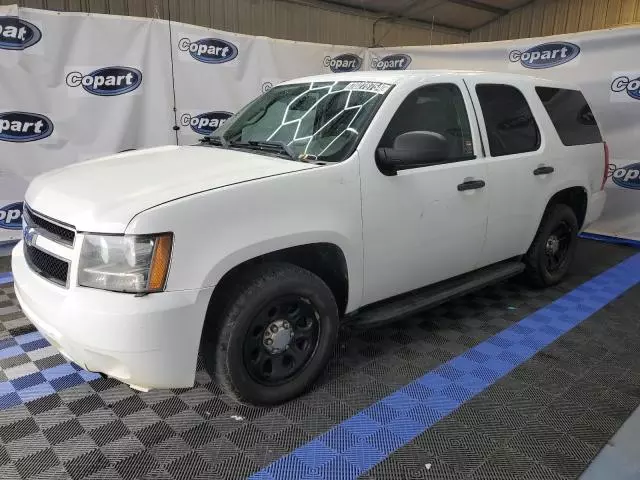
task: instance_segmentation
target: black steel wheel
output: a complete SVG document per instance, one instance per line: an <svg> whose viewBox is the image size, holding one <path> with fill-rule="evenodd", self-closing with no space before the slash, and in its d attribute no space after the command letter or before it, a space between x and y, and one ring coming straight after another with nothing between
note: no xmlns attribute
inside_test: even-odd
<svg viewBox="0 0 640 480"><path fill-rule="evenodd" d="M254 380L265 385L279 385L287 381L304 370L316 350L320 334L320 314L308 298L297 296L282 296L268 303L254 318L249 327L249 334L245 337L243 350L245 367Z"/></svg>
<svg viewBox="0 0 640 480"><path fill-rule="evenodd" d="M557 204L549 207L543 218L533 243L525 256L526 272L529 279L535 286L544 287L556 284L562 280L568 272L572 262L577 244L577 237L579 226L574 210L569 206L562 204Z"/></svg>
<svg viewBox="0 0 640 480"><path fill-rule="evenodd" d="M545 243L546 268L548 272L553 273L561 270L565 263L567 262L571 244L575 233L569 223L563 220L557 225L548 237Z"/></svg>
<svg viewBox="0 0 640 480"><path fill-rule="evenodd" d="M310 387L323 370L331 356L337 339L339 317L336 302L330 289L320 278L308 270L287 263L270 263L256 266L233 279L234 287L229 291L226 306L219 313L208 318L202 353L209 371L226 391L237 400L261 405L278 404L296 397Z"/></svg>

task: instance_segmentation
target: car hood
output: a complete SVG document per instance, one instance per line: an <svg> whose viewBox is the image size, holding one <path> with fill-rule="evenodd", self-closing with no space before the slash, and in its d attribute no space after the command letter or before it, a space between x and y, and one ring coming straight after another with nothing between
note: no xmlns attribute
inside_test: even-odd
<svg viewBox="0 0 640 480"><path fill-rule="evenodd" d="M39 176L32 181L25 196L27 204L35 211L57 220L74 226L79 231L122 233L135 215L145 210L166 202L201 192L272 176L313 168L311 164L242 151L202 146L167 146L122 153L71 165Z"/></svg>

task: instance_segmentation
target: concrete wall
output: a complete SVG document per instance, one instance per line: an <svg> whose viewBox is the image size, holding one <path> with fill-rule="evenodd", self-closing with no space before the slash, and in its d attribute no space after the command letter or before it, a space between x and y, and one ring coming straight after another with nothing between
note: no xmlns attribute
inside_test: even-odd
<svg viewBox="0 0 640 480"><path fill-rule="evenodd" d="M162 18L234 32L300 41L365 46L373 46L373 25L378 17L356 9L343 8L321 3L302 0L0 0L0 4L18 4L26 7L64 11L76 11ZM378 21L376 28L376 37L383 46L443 44L468 42L469 35L467 31L435 27L432 31L428 24L413 22L395 22Z"/></svg>
<svg viewBox="0 0 640 480"><path fill-rule="evenodd" d="M640 23L640 0L537 0L521 8L517 9L502 17L486 25L471 31L470 42L492 41L542 36L590 30L600 29L634 23Z"/></svg>

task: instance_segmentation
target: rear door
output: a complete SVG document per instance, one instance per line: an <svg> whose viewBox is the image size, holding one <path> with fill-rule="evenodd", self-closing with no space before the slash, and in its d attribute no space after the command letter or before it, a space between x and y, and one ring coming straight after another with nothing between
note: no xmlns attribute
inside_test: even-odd
<svg viewBox="0 0 640 480"><path fill-rule="evenodd" d="M556 170L559 166L557 139L549 139L545 134L549 129L549 120L540 102L529 101L536 95L532 84L505 84L504 77L484 75L480 77L469 77L466 81L475 105L487 155L487 171L489 190L489 214L486 239L479 266L484 266L525 253L531 243L551 192L556 188L557 175Z"/></svg>

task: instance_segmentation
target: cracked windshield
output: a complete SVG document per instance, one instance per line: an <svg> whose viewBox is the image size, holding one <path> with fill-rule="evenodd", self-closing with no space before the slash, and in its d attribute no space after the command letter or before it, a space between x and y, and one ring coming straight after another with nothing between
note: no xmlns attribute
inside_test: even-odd
<svg viewBox="0 0 640 480"><path fill-rule="evenodd" d="M391 85L378 82L360 82L335 81L291 84L275 87L248 105L216 131L210 139L210 143L231 148L242 148L309 161L339 162L351 155Z"/></svg>

